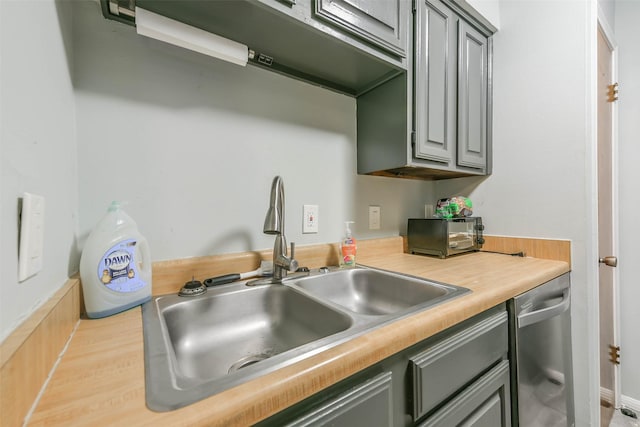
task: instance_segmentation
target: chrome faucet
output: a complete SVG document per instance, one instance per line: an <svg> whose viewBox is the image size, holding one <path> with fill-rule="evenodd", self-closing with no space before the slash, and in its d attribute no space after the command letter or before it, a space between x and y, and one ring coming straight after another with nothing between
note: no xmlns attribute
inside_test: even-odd
<svg viewBox="0 0 640 427"><path fill-rule="evenodd" d="M297 270L299 264L294 258L295 245L291 242L291 253L288 257L286 238L284 234L284 207L285 203L283 182L281 176L276 176L272 183L270 199L270 205L266 215L263 230L264 234L276 235L273 253L273 278L272 283L282 283L282 279L286 277L287 272Z"/></svg>

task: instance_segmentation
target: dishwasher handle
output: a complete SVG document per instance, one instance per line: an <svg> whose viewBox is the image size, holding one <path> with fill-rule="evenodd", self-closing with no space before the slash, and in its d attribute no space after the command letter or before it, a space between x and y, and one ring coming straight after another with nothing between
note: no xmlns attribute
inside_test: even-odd
<svg viewBox="0 0 640 427"><path fill-rule="evenodd" d="M570 289L568 288L563 291L562 300L557 304L546 308L523 314L517 316L518 328L522 328L554 317L566 311L570 305Z"/></svg>

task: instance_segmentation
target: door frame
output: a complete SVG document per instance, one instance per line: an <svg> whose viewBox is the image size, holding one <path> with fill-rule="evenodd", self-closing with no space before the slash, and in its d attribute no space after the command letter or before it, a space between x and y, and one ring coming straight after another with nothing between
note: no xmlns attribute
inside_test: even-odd
<svg viewBox="0 0 640 427"><path fill-rule="evenodd" d="M612 160L612 200L613 204L612 209L612 243L614 255L619 255L619 231L618 226L619 220L618 167L618 103L612 102L612 133L611 138ZM597 23L598 28L602 33L611 50L612 68L611 73L613 82L618 81L618 47L613 29L611 28L601 7L598 5ZM619 309L620 305L619 296L619 269L614 267L613 276L613 315L614 345L621 346L620 339L620 324ZM614 385L613 396L606 396L610 391L600 388L600 395L613 402L615 408L620 408L621 393L620 374L620 365L614 365ZM596 280L599 286L599 280L596 274ZM604 255L608 254L599 254L599 256Z"/></svg>

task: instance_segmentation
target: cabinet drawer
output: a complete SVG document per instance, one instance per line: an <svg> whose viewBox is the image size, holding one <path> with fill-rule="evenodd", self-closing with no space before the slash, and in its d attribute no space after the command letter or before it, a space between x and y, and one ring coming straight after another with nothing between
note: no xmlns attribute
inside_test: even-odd
<svg viewBox="0 0 640 427"><path fill-rule="evenodd" d="M491 316L441 341L436 342L427 349L409 359L412 382L413 414L415 420L421 418L482 374L497 362L506 357L508 346L508 337L507 314L505 310Z"/></svg>
<svg viewBox="0 0 640 427"><path fill-rule="evenodd" d="M458 395L424 422L418 427L452 427L456 426L475 427L502 427L511 425L510 408L509 369L509 363L506 359Z"/></svg>
<svg viewBox="0 0 640 427"><path fill-rule="evenodd" d="M393 427L393 421L392 372L386 372L379 375L327 402L312 411L290 423L286 427L318 426L329 425L333 427L370 426L381 426Z"/></svg>

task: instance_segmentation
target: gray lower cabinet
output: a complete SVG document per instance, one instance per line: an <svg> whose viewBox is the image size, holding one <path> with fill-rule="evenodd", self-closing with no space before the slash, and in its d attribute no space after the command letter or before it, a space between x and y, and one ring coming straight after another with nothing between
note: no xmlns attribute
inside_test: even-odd
<svg viewBox="0 0 640 427"><path fill-rule="evenodd" d="M476 427L498 427L511 425L510 404L510 391L509 362L505 360L480 378L432 415L418 425L422 427L451 427L455 426Z"/></svg>
<svg viewBox="0 0 640 427"><path fill-rule="evenodd" d="M411 72L391 80L358 97L358 172L362 174L432 179L491 174L491 36L496 30L479 16L468 12L459 0L416 0L414 10L414 54ZM386 109L378 108L381 103Z"/></svg>
<svg viewBox="0 0 640 427"><path fill-rule="evenodd" d="M506 311L501 311L453 335L438 342L410 358L413 398L413 417L417 420L428 414L444 401L452 397L497 362L506 357L508 350L508 317Z"/></svg>
<svg viewBox="0 0 640 427"><path fill-rule="evenodd" d="M332 426L359 427L382 426L405 427L417 425L434 426L479 426L504 427L511 426L509 389L510 375L508 355L508 321L505 305L502 304L457 325L396 354L349 378L262 422L259 426Z"/></svg>
<svg viewBox="0 0 640 427"><path fill-rule="evenodd" d="M286 425L292 427L328 425L339 427L368 426L393 427L392 400L392 391L391 372L385 372L347 391L335 398L323 404L316 409Z"/></svg>

